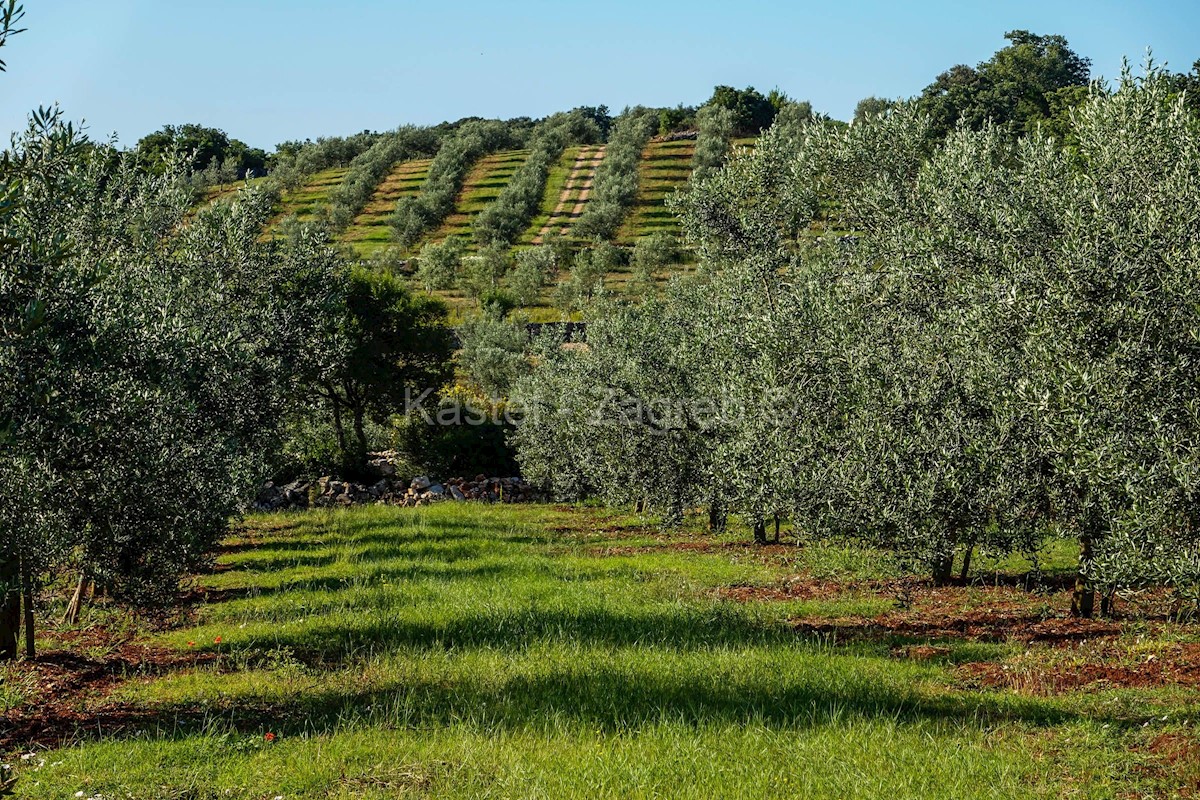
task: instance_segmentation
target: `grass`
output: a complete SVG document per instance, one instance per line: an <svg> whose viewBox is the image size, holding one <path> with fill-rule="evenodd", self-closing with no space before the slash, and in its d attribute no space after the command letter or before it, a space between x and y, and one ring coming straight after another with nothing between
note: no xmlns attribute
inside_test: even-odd
<svg viewBox="0 0 1200 800"><path fill-rule="evenodd" d="M498 197L515 172L524 162L528 156L528 150L514 150L496 153L483 157L473 168L465 180L456 202L454 211L437 230L428 236L427 241L440 242L451 236L461 236L468 245L468 251L474 252L476 246L471 225L472 218Z"/></svg>
<svg viewBox="0 0 1200 800"><path fill-rule="evenodd" d="M325 204L334 188L338 186L348 171L348 167L336 167L314 173L306 183L293 190L284 193L281 199L279 213L276 218L275 222L289 215L295 215L300 222L314 221L321 206Z"/></svg>
<svg viewBox="0 0 1200 800"><path fill-rule="evenodd" d="M666 198L676 190L685 187L691 174L691 160L695 150L695 140L679 140L663 142L653 142L644 149L639 167L639 195L636 205L618 233L617 240L622 243L632 245L638 238L655 233L679 234L679 226L676 217L666 206Z"/></svg>
<svg viewBox="0 0 1200 800"><path fill-rule="evenodd" d="M884 612L892 601L860 591L797 602L734 602L720 593L728 587L770 587L799 574L854 582L891 579L901 572L891 555L835 543L764 550L742 546L742 531L713 538L690 528L667 536L631 517L567 507L445 504L416 510L381 507L254 517L226 544L216 572L202 577L210 598L187 627L157 635L154 644L195 658L194 667L128 681L89 714L114 706L127 715L120 730L81 723L74 745L38 756L43 766L23 768L18 787L22 797L84 796L197 798L588 797L973 798L1166 796L1181 778L1149 750L1164 735L1191 735L1183 715L1200 712L1194 697L1154 689L1044 695L965 687L955 665L1020 657L1027 647L948 640L943 658L898 658L892 639L845 641L793 631L793 619Z"/></svg>
<svg viewBox="0 0 1200 800"><path fill-rule="evenodd" d="M342 239L353 247L360 257L369 258L393 243L388 220L395 209L397 201L404 197L416 197L427 174L433 159L423 159L399 163L378 187L368 203L343 234Z"/></svg>
<svg viewBox="0 0 1200 800"><path fill-rule="evenodd" d="M558 160L549 171L538 213L518 242L521 245L532 245L546 224L550 220L559 204L568 180L574 168L575 163L581 152L586 149L582 146L567 147ZM569 206L566 211L571 211Z"/></svg>

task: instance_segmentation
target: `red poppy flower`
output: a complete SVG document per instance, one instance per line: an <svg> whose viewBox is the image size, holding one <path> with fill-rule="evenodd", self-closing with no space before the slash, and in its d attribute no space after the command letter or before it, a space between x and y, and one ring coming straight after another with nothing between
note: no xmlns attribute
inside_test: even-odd
<svg viewBox="0 0 1200 800"><path fill-rule="evenodd" d="M221 636L217 636L216 638L215 636L214 642L215 644L219 644L223 641Z"/></svg>
<svg viewBox="0 0 1200 800"><path fill-rule="evenodd" d="M186 645L190 648L195 646L195 642L193 641L188 641Z"/></svg>
<svg viewBox="0 0 1200 800"><path fill-rule="evenodd" d="M268 732L264 735L264 739L268 742L272 742L276 740L276 736L273 732Z"/></svg>

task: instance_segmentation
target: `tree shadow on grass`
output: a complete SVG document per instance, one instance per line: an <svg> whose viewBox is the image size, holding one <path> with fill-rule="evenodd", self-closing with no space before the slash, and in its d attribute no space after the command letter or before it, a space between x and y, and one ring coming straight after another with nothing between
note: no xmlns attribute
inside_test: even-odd
<svg viewBox="0 0 1200 800"><path fill-rule="evenodd" d="M507 579L534 574L541 571L492 563L460 567L455 561L443 566L431 565L375 568L354 576L336 576L301 578L285 581L275 586L247 586L224 588L201 587L192 593L192 601L215 605L245 599L277 596L295 592L335 592L355 587L373 587L385 582L394 583L431 579L444 580L488 580ZM311 616L312 612L298 609L297 616Z"/></svg>
<svg viewBox="0 0 1200 800"><path fill-rule="evenodd" d="M905 724L928 722L980 729L1011 721L1036 726L1060 725L1080 715L1043 700L983 694L921 692L896 681L879 681L876 671L824 668L779 679L760 671L712 677L697 669L679 671L663 668L585 665L502 679L409 679L388 688L357 691L316 690L280 703L257 698L225 698L200 708L193 704L113 704L98 709L84 719L68 714L47 718L37 730L27 731L18 744L54 746L97 739L161 737L179 739L207 732L273 733L284 736L326 734L360 725L412 729L464 725L486 730L561 730L564 722L607 733L630 732L664 723L691 725L751 725L790 731L826 725L875 720ZM1135 723L1114 719L1116 726Z"/></svg>
<svg viewBox="0 0 1200 800"><path fill-rule="evenodd" d="M340 540L327 542L322 546L298 549L294 555L292 550L272 547L264 548L262 557L241 558L225 565L226 569L262 574L293 569L327 567L339 562L366 563L402 558L432 558L450 561L476 557L494 538L465 533L441 532L435 535L426 534L370 535L349 536ZM310 549L333 551L322 554L304 555Z"/></svg>

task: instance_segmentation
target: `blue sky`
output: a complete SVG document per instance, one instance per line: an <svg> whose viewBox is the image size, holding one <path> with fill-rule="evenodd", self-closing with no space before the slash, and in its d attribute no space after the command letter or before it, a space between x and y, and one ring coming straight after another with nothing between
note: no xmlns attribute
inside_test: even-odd
<svg viewBox="0 0 1200 800"><path fill-rule="evenodd" d="M1139 65L1148 46L1174 69L1185 72L1200 55L1200 5L1192 2L1066 2L1017 0L995 3L846 0L816 3L617 0L595 4L531 0L435 2L343 0L338 4L301 0L25 0L27 31L3 50L10 71L0 78L0 129L21 128L30 108L55 102L99 139L116 133L125 145L166 123L201 122L268 150L281 141L477 116L539 116L580 105L698 105L718 83L769 90L776 87L844 120L864 95L912 96L945 69L957 63L976 64L1004 45L1003 32L1019 28L1065 35L1078 53L1092 58L1094 75L1116 76L1124 55Z"/></svg>

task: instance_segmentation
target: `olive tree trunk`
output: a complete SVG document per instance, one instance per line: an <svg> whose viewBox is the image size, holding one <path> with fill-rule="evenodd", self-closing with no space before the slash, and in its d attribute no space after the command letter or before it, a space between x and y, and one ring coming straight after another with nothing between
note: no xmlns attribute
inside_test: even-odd
<svg viewBox="0 0 1200 800"><path fill-rule="evenodd" d="M33 604L33 578L28 563L22 558L21 565L21 593L23 609L23 624L25 636L25 654L27 659L32 660L36 657L35 638L35 628Z"/></svg>
<svg viewBox="0 0 1200 800"><path fill-rule="evenodd" d="M1071 606L1071 613L1073 617L1084 618L1090 618L1094 616L1095 597L1095 590L1087 574L1093 555L1093 540L1091 534L1081 535L1080 544L1079 567L1075 582Z"/></svg>
<svg viewBox="0 0 1200 800"><path fill-rule="evenodd" d="M0 561L0 662L17 658L21 618L20 609L20 577L19 562L10 556L1 556Z"/></svg>

